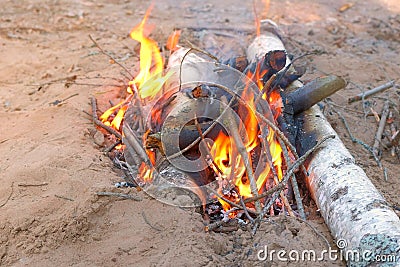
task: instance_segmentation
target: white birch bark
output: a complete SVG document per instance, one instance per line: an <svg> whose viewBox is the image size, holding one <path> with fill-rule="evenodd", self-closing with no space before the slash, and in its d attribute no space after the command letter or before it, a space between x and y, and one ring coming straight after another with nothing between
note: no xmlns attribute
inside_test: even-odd
<svg viewBox="0 0 400 267"><path fill-rule="evenodd" d="M375 262L381 266L400 266L400 222L399 218L375 187L365 173L356 163L352 156L317 106L315 106L304 113L304 122L301 132L301 139L311 138L318 139L324 136L334 134L337 138L327 140L322 147L312 154L308 163L307 168L310 175L307 180L310 191L326 223L337 243L339 248L343 249L343 255L349 266L366 266ZM278 36L269 35L257 37L249 48L248 53L249 61L255 60L269 51L285 49ZM386 255L387 263L376 262L381 257ZM352 258L351 250L359 250ZM350 257L346 258L346 252ZM302 85L296 82L297 86Z"/></svg>

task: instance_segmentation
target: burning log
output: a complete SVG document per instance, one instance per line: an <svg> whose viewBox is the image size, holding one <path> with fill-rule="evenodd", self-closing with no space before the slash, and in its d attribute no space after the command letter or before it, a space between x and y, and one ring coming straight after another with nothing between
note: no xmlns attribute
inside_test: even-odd
<svg viewBox="0 0 400 267"><path fill-rule="evenodd" d="M341 241L340 248L347 252L357 250L360 257L358 262L362 262L366 265L372 262L376 255L396 255L398 261L400 254L400 220L391 207L373 185L362 169L356 165L355 161L317 106L315 106L296 117L301 118L304 122L299 132L298 140L302 140L298 144L301 155L309 148L309 144L315 142L320 137L333 134L337 138L327 140L323 147L313 154L307 165L308 174L307 183L311 193L334 238ZM260 55L276 49L285 49L278 37L267 37L256 39L254 43L259 43L266 39L271 41L258 46L258 51L249 53L253 55ZM296 81L292 86L299 88L304 85ZM348 258L349 263L356 263L358 259ZM372 252L368 255L362 253Z"/></svg>
<svg viewBox="0 0 400 267"><path fill-rule="evenodd" d="M292 92L288 93L286 97L286 108L289 104L293 109L293 114L298 114L309 109L310 108L327 97L344 88L346 85L345 81L340 77L333 75L317 78Z"/></svg>

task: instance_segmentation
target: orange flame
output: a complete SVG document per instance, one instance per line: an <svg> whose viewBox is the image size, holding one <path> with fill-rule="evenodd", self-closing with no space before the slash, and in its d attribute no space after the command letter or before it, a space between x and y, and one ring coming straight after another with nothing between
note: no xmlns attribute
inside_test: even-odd
<svg viewBox="0 0 400 267"><path fill-rule="evenodd" d="M236 147L232 138L220 131L210 151L215 163L223 173L225 177L234 177L231 182L235 184L241 196L247 198L253 196L243 160ZM240 122L239 133L246 132L247 139L243 141L247 154L251 161L251 153L260 143L259 137L260 133L257 119L253 111L256 109L254 101L254 93L247 87L242 94L242 99L246 100L247 106L240 106L238 110L238 115L244 118L244 123ZM267 137L268 148L272 157L272 161L279 180L283 178L282 169L282 149L279 143L276 139L273 129L269 128L269 133ZM257 189L259 193L265 189L266 182L271 173L270 166L266 164L261 172L256 179ZM282 102L279 92L274 92L270 97L269 101L271 108L276 110L275 116L279 115L282 110ZM257 66L254 74L252 73L247 73L247 77L255 81L261 91L263 87L262 78L266 71ZM221 199L218 199L225 211L231 209L230 205Z"/></svg>
<svg viewBox="0 0 400 267"><path fill-rule="evenodd" d="M181 30L174 30L174 32L169 36L167 41L166 48L171 51L175 51L177 48L177 44L178 44L181 33Z"/></svg>
<svg viewBox="0 0 400 267"><path fill-rule="evenodd" d="M139 172L140 176L144 183L148 183L152 181L153 177L154 169L153 169L147 165L143 162L142 162L139 168Z"/></svg>
<svg viewBox="0 0 400 267"><path fill-rule="evenodd" d="M256 36L260 36L260 35L261 29L260 31L261 25L261 19L257 13L256 5L254 1L253 3L253 9L255 17L255 18ZM261 13L261 17L266 18L268 14L270 5L270 0L262 0L262 3L264 7L262 12Z"/></svg>
<svg viewBox="0 0 400 267"><path fill-rule="evenodd" d="M151 99L159 93L164 83L173 73L168 73L163 76L164 61L156 42L152 39L148 37L146 26L147 21L153 6L152 4L147 10L143 19L138 25L134 27L130 33L130 37L140 43L140 70L138 74L129 84L127 91L129 94L128 98L122 101L115 106L109 109L100 116L100 120L105 124L121 132L121 127L125 113L128 108L128 105L132 98L132 96L136 91L141 99L147 98Z"/></svg>

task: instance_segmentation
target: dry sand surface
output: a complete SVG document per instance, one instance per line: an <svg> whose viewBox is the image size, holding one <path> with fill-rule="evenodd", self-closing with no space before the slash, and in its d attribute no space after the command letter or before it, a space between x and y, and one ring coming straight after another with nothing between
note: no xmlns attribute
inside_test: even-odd
<svg viewBox="0 0 400 267"><path fill-rule="evenodd" d="M131 28L139 22L150 3L146 1L34 0L9 1L2 0L0 21L0 266L251 266L257 263L257 251L267 245L272 249L322 250L326 248L325 241L307 225L292 218L275 217L268 223L264 223L253 240L248 233L240 230L231 234L205 233L201 215L193 211L165 205L134 189L118 189L113 186L122 179L113 169L112 163L97 144L102 141L85 111L90 112L89 97L93 95L99 99L99 107L104 110L109 99L117 99L128 81L122 69L112 63L94 47L87 35L92 35L102 47L134 72L138 66L138 45L127 36ZM397 0L378 0L356 1L354 5L344 12L338 11L347 1L272 1L267 15L281 26L289 50L294 56L317 50L324 53L304 58L302 63L307 69L304 81L329 73L343 76L349 83L347 88L331 97L347 120L354 136L371 145L378 125L373 117L364 118L362 102L347 104L347 98L366 89L375 87L393 79L400 83L400 6ZM163 44L174 27L249 28L254 22L251 1L177 1L167 0L156 3L150 19L156 26L152 37ZM351 142L339 118L333 113L327 112L327 117L346 145L374 183L391 204L400 206L400 162L385 149L381 162L388 172L388 181L384 180L382 172L366 150ZM313 203L308 203L309 223L333 244L328 230ZM140 201L116 199L112 197L97 197L96 191L129 192L138 196ZM399 87L378 95L390 99L399 110ZM342 261L330 262L303 262L301 266L344 266ZM384 99L376 97L368 100L367 104L380 114ZM183 28L183 37L196 42L202 35ZM298 263L281 262L276 265L298 266ZM395 112L395 123L399 124L399 114Z"/></svg>

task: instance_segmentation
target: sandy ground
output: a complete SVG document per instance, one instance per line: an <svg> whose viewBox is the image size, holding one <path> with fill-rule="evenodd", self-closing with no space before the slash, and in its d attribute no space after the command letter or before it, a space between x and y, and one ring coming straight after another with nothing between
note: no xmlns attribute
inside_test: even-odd
<svg viewBox="0 0 400 267"><path fill-rule="evenodd" d="M133 71L137 68L137 44L128 38L129 30L140 21L150 2L144 1L62 1L11 1L3 0L0 21L0 194L0 266L247 266L260 265L271 266L270 262L257 262L257 252L266 245L271 249L323 250L326 246L324 240L305 224L291 218L277 217L262 225L254 239L241 230L231 234L205 233L201 216L193 211L165 205L133 189L116 189L113 184L121 180L107 157L103 155L93 136L96 132L89 118L83 111L90 111L89 97L94 94L104 104L109 97L115 99L127 80L120 68L98 52L88 37L89 33L110 53ZM364 118L362 102L347 104L347 97L394 79L399 83L400 63L400 7L397 0L376 0L358 1L346 11L338 12L347 1L271 1L268 16L280 24L291 53L297 55L313 51L325 52L307 58L301 63L307 67L305 81L326 73L341 75L350 83L346 88L332 97L347 120L354 135L368 144L372 144L377 125L373 117ZM179 4L169 0L156 4L150 19L156 26L153 37L162 44L174 27L204 27L231 28L250 27L254 24L251 1L227 1L213 2L183 1ZM341 122L334 113L327 112L328 118L358 162L364 169L373 182L391 204L400 206L400 169L398 159L385 150L381 162L388 172L388 181L384 180L382 172L363 147L352 143ZM140 197L141 201L125 200L95 196L97 191L130 192ZM309 207L312 225L333 244L328 230L311 203ZM389 99L399 108L399 87L378 95ZM380 114L384 100L376 97L365 102ZM344 262L303 262L302 266L343 266ZM299 263L280 262L272 266L295 266ZM394 111L395 123L399 124L399 114ZM194 36L184 29L184 36ZM62 103L53 105L58 99Z"/></svg>

